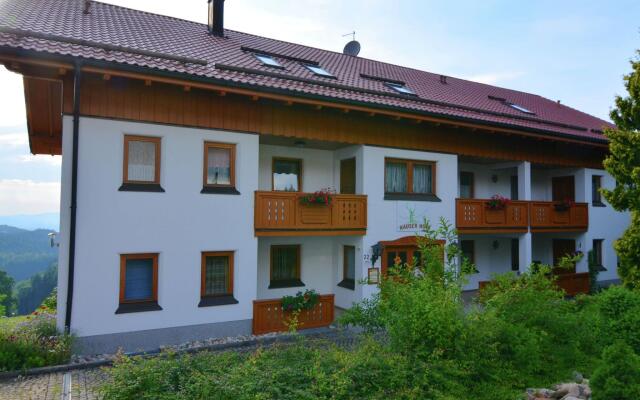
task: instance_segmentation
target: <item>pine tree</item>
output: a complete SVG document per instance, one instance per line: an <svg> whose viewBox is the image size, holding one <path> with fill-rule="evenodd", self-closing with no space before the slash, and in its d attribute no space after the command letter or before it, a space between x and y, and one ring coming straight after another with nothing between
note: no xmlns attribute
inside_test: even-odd
<svg viewBox="0 0 640 400"><path fill-rule="evenodd" d="M607 129L605 133L609 140L610 155L604 161L605 168L616 180L616 187L612 190L602 190L603 194L608 202L618 211L630 211L632 216L631 225L614 245L620 261L618 272L625 286L632 288L640 289L640 50L638 50L636 59L631 61L632 72L624 77L625 87L628 93L627 97L615 96L615 107L610 114L611 119L616 125L616 129Z"/></svg>

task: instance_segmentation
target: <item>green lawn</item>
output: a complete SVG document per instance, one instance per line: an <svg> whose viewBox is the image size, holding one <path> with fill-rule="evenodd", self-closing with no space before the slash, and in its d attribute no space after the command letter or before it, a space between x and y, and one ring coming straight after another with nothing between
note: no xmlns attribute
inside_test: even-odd
<svg viewBox="0 0 640 400"><path fill-rule="evenodd" d="M13 329L16 325L26 320L28 316L22 315L24 316L6 317L0 317L0 331L5 331Z"/></svg>

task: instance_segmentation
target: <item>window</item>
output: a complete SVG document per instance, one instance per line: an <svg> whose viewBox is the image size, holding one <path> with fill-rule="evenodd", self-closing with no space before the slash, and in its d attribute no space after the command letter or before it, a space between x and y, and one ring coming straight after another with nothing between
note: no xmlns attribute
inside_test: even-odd
<svg viewBox="0 0 640 400"><path fill-rule="evenodd" d="M415 94L415 93L404 84L397 83L391 82L386 82L385 84L389 87L397 92L404 94L416 95Z"/></svg>
<svg viewBox="0 0 640 400"><path fill-rule="evenodd" d="M592 250L593 254L592 255L594 265L598 267L603 267L603 239L594 239L592 245Z"/></svg>
<svg viewBox="0 0 640 400"><path fill-rule="evenodd" d="M349 246L345 245L343 248L343 280L337 285L345 288L353 290L355 289L355 246Z"/></svg>
<svg viewBox="0 0 640 400"><path fill-rule="evenodd" d="M520 200L519 199L519 189L518 176L513 174L510 178L510 199L514 201Z"/></svg>
<svg viewBox="0 0 640 400"><path fill-rule="evenodd" d="M396 200L400 200L405 199L439 201L435 195L435 163L426 161L418 161L394 159L385 159L385 199Z"/></svg>
<svg viewBox="0 0 640 400"><path fill-rule="evenodd" d="M302 172L302 160L296 159L274 158L272 167L273 173L273 179L272 184L273 190L280 191L300 191L302 186L301 178Z"/></svg>
<svg viewBox="0 0 640 400"><path fill-rule="evenodd" d="M475 241L473 240L463 240L460 242L461 248L462 256L467 259L470 263L475 264Z"/></svg>
<svg viewBox="0 0 640 400"><path fill-rule="evenodd" d="M325 77L331 77L333 78L334 76L323 68L317 65L307 64L303 64L305 67L315 74L318 75Z"/></svg>
<svg viewBox="0 0 640 400"><path fill-rule="evenodd" d="M300 279L300 245L271 245L271 272L269 288L279 288L305 286Z"/></svg>
<svg viewBox="0 0 640 400"><path fill-rule="evenodd" d="M134 312L161 310L157 302L158 270L158 253L151 253L149 254L125 254L121 255L120 266L120 288L119 301L120 305L115 314Z"/></svg>
<svg viewBox="0 0 640 400"><path fill-rule="evenodd" d="M204 147L203 193L215 193L240 194L235 188L235 144L227 144L221 143L205 142Z"/></svg>
<svg viewBox="0 0 640 400"><path fill-rule="evenodd" d="M601 186L602 176L594 175L592 175L592 205L601 207L605 205L603 204L602 200L602 197L600 192Z"/></svg>
<svg viewBox="0 0 640 400"><path fill-rule="evenodd" d="M235 304L239 302L233 296L233 288L234 252L203 252L201 258L201 300L198 307L229 304Z"/></svg>
<svg viewBox="0 0 640 400"><path fill-rule="evenodd" d="M257 53L253 55L257 58L257 59L263 63L263 65L280 68L283 68L273 57L265 54L259 54Z"/></svg>
<svg viewBox="0 0 640 400"><path fill-rule="evenodd" d="M124 140L124 147L123 184L119 190L124 191L128 190L137 191L164 191L160 186L160 170L161 138L157 137L150 137L125 135Z"/></svg>
<svg viewBox="0 0 640 400"><path fill-rule="evenodd" d="M506 102L505 103L506 105L521 112L528 114L535 114L535 113L520 105L512 103Z"/></svg>
<svg viewBox="0 0 640 400"><path fill-rule="evenodd" d="M472 199L474 196L474 174L471 172L460 172L460 198L467 199Z"/></svg>
<svg viewBox="0 0 640 400"><path fill-rule="evenodd" d="M511 239L511 270L514 271L519 271L520 258L519 253L520 255L519 248L519 239Z"/></svg>

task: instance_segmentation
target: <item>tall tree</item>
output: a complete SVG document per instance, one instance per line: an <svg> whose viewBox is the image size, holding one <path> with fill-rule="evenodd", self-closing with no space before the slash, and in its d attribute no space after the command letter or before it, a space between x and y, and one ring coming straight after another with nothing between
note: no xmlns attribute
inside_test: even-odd
<svg viewBox="0 0 640 400"><path fill-rule="evenodd" d="M10 276L4 271L0 270L0 306L3 310L0 315L11 315L15 303L13 295L14 279Z"/></svg>
<svg viewBox="0 0 640 400"><path fill-rule="evenodd" d="M616 180L616 187L612 190L602 190L603 194L607 200L617 211L632 211L631 224L622 237L616 241L615 248L620 260L620 264L618 272L625 286L632 288L640 289L640 49L637 53L638 58L631 60L632 71L624 77L625 87L628 93L626 97L616 96L615 101L615 107L610 114L611 118L616 125L616 129L607 129L605 133L609 140L610 155L604 161L605 168Z"/></svg>

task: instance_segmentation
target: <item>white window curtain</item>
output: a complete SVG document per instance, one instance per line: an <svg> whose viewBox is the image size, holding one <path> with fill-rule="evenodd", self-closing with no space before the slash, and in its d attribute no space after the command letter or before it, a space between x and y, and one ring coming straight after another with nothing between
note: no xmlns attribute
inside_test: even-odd
<svg viewBox="0 0 640 400"><path fill-rule="evenodd" d="M227 294L229 283L229 261L228 257L222 257L217 256L213 257L206 257L205 289L205 295L222 295Z"/></svg>
<svg viewBox="0 0 640 400"><path fill-rule="evenodd" d="M432 193L432 169L430 165L424 165L418 164L413 166L413 193Z"/></svg>
<svg viewBox="0 0 640 400"><path fill-rule="evenodd" d="M345 260L347 264L346 272L346 276L343 278L348 279L355 280L355 248L351 247L348 247L344 250L346 255Z"/></svg>
<svg viewBox="0 0 640 400"><path fill-rule="evenodd" d="M274 190L279 191L298 191L299 189L298 184L300 172L300 162L296 160L277 160L274 162L273 181Z"/></svg>
<svg viewBox="0 0 640 400"><path fill-rule="evenodd" d="M385 166L385 192L390 193L407 193L407 166L403 163L399 163L387 162Z"/></svg>
<svg viewBox="0 0 640 400"><path fill-rule="evenodd" d="M154 142L140 141L128 141L128 181L155 182L156 145Z"/></svg>
<svg viewBox="0 0 640 400"><path fill-rule="evenodd" d="M230 163L230 150L219 148L211 147L208 148L207 167L207 184L222 185L227 185L231 184L230 175L231 168Z"/></svg>

